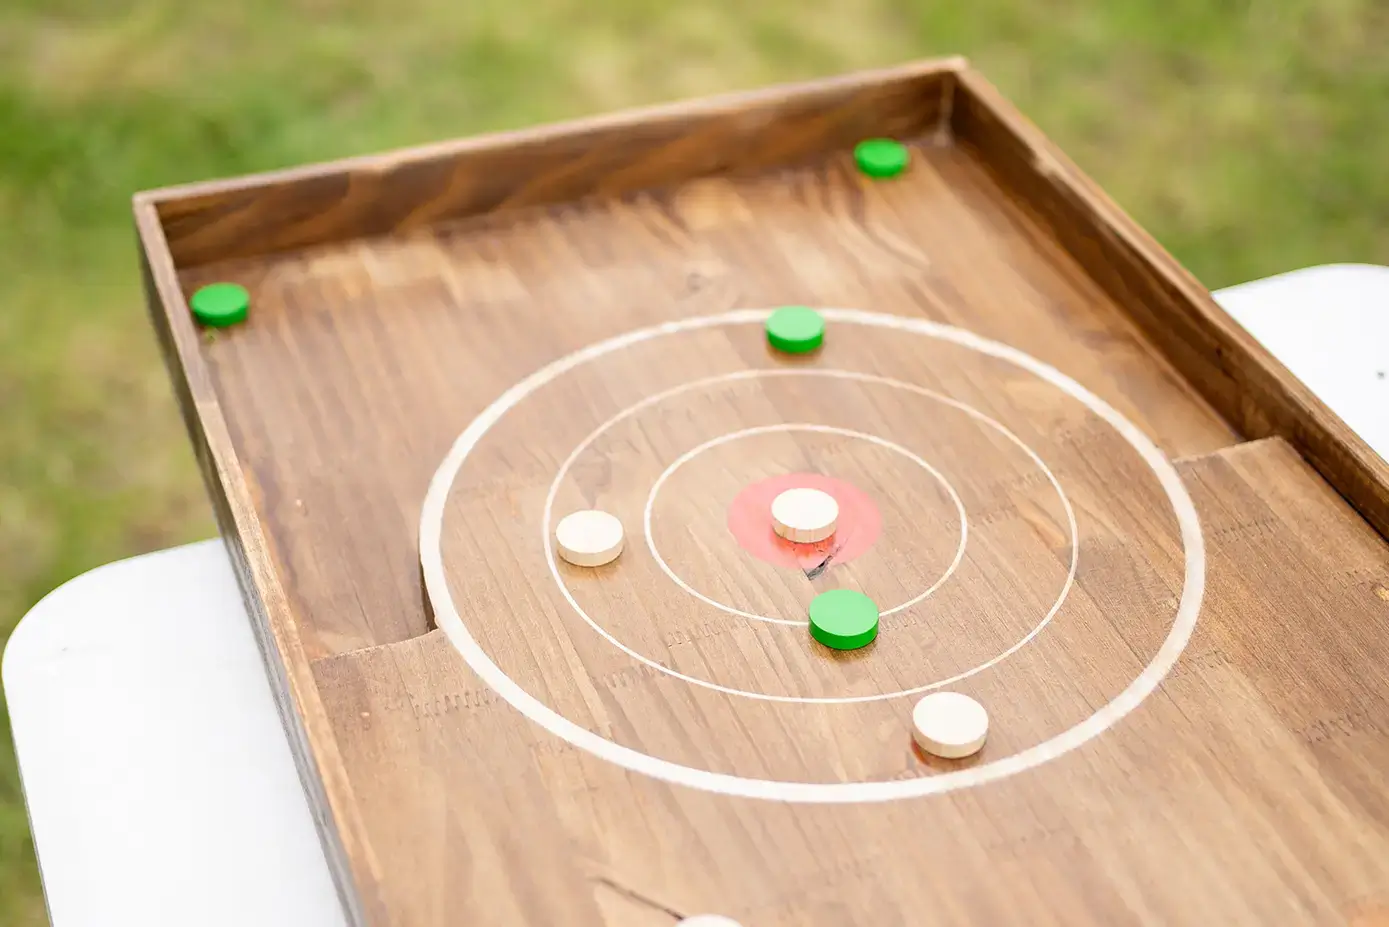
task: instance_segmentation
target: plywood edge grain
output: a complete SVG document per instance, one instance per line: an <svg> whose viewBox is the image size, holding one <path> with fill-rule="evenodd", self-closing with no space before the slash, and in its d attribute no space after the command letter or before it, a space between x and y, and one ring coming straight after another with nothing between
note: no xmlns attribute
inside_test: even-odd
<svg viewBox="0 0 1389 927"><path fill-rule="evenodd" d="M919 61L891 68L660 105L266 173L160 189L141 195L159 214L176 267L181 267L358 237L387 234L479 212L569 200L592 194L619 194L733 170L763 170L794 163L870 134L918 135L935 129L948 109L954 76L967 65L961 57Z"/></svg>
<svg viewBox="0 0 1389 927"><path fill-rule="evenodd" d="M198 342L200 336L184 300L153 203L146 197L137 195L133 203L147 303L188 431L245 601L295 759L350 924L385 923L377 887L379 868L367 841L335 739L285 595L278 578Z"/></svg>
<svg viewBox="0 0 1389 927"><path fill-rule="evenodd" d="M1219 458L1232 459L1251 454L1258 455L1289 455L1301 461L1301 457L1284 438L1276 435L1244 441L1211 451L1184 455L1173 458L1172 463L1182 472L1189 466L1196 466L1207 460Z"/></svg>
<svg viewBox="0 0 1389 927"><path fill-rule="evenodd" d="M1186 473L1217 461L1223 461L1231 465L1239 465L1242 461L1251 460L1276 463L1277 467L1303 472L1312 483L1325 489L1331 498L1344 502L1288 440L1280 436L1275 435L1263 438L1249 440L1205 453L1194 454L1178 458L1173 461L1179 472ZM1358 516L1352 508L1348 513Z"/></svg>
<svg viewBox="0 0 1389 927"><path fill-rule="evenodd" d="M956 140L977 150L982 161L1043 220L1059 241L1141 327L1149 339L1204 400L1248 439L1282 435L1383 536L1389 537L1389 465L1214 301L1209 292L1033 125L980 74L966 66L956 75L959 85L950 114Z"/></svg>

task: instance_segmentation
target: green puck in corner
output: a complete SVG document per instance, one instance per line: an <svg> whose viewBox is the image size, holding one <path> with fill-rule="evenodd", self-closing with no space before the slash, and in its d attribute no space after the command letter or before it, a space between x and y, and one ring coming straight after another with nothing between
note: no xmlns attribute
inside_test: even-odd
<svg viewBox="0 0 1389 927"><path fill-rule="evenodd" d="M226 327L244 321L247 317L250 299L249 294L245 287L232 283L221 282L207 285L197 290L190 299L190 307L196 319L204 325L216 327Z"/></svg>
<svg viewBox="0 0 1389 927"><path fill-rule="evenodd" d="M809 624L812 637L825 646L839 650L851 650L861 648L872 642L878 634L879 609L868 596L853 590L839 589L821 593L812 600L809 607Z"/></svg>
<svg viewBox="0 0 1389 927"><path fill-rule="evenodd" d="M892 139L876 138L863 141L855 145L854 154L855 160L860 170L865 174L875 178L889 178L900 174L906 167L909 161L909 149L903 144Z"/></svg>
<svg viewBox="0 0 1389 927"><path fill-rule="evenodd" d="M766 321L766 332L769 343L775 348L784 352L798 354L811 352L822 344L825 330L825 321L819 313L809 308L796 306L779 308Z"/></svg>

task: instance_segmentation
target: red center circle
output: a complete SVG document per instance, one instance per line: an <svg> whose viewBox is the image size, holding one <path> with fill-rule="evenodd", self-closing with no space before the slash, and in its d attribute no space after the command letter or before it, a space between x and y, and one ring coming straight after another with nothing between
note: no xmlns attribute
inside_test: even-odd
<svg viewBox="0 0 1389 927"><path fill-rule="evenodd" d="M815 473L792 473L767 478L748 485L734 499L728 508L727 527L741 548L758 558L775 566L811 570L828 560L841 563L850 561L866 552L881 533L882 517L876 505L867 494L845 481ZM796 543L785 540L775 533L771 513L772 502L780 493L797 488L808 488L823 491L835 499L840 508L835 534L816 543Z"/></svg>

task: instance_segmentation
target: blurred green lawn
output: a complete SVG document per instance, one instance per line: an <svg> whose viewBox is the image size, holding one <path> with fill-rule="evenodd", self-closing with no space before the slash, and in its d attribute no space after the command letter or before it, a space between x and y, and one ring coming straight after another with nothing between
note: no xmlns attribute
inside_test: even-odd
<svg viewBox="0 0 1389 927"><path fill-rule="evenodd" d="M919 0L246 0L228 4L191 0L3 0L0 4L0 643L25 610L57 584L105 561L213 534L214 529L143 310L128 203L132 191L182 181L251 171L665 99L949 53L965 53L1211 288L1323 261L1389 262L1389 7L1383 0L972 0L968 3ZM0 704L0 925L41 924L44 913L4 710Z"/></svg>

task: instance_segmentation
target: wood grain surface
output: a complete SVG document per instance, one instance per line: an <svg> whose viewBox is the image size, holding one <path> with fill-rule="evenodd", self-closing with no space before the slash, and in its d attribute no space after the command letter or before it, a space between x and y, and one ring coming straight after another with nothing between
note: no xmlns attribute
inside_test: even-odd
<svg viewBox="0 0 1389 927"><path fill-rule="evenodd" d="M958 139L976 149L1013 195L1026 202L1056 242L1066 249L1143 329L1162 353L1207 401L1246 438L1282 435L1383 535L1389 536L1389 465L1212 300L1208 292L1031 124L978 73L964 67L958 74L959 90L952 99L952 124Z"/></svg>
<svg viewBox="0 0 1389 927"><path fill-rule="evenodd" d="M403 923L543 923L642 924L640 911L629 918L604 913L595 898L611 883L644 900L653 923L674 923L656 913L719 910L747 924L1331 924L1389 899L1389 800L1383 787L1386 698L1383 626L1389 615L1389 558L1382 541L1281 441L1269 440L1191 459L1180 465L1207 529L1210 581L1198 633L1159 693L1094 743L1035 771L974 789L925 799L843 807L769 803L668 786L594 759L528 725L468 672L442 633L326 659L315 665L349 768L371 771L359 785L383 861L389 904ZM830 712L775 712L698 693L643 673L569 673L548 636L525 650L558 695L584 680L633 741L670 726L684 735L656 747L694 753L682 739L707 738L700 758L743 771L877 777L930 775L938 771L908 751L899 705L842 712L829 732L810 726ZM1141 659L1170 589L1143 556L1162 541L1119 533L1081 551L1098 575L1023 659L968 687L994 712L994 731L980 761L1042 735L1111 692ZM870 660L887 660L900 635L887 622ZM505 614L475 613L488 632L507 624ZM826 771L828 751L843 755L850 769ZM509 613L514 619L548 612L538 603ZM546 597L538 581L511 595ZM806 649L786 641L788 660Z"/></svg>
<svg viewBox="0 0 1389 927"><path fill-rule="evenodd" d="M462 426L505 389L555 357L642 325L736 308L806 303L910 314L962 326L1053 364L1114 403L1173 456L1204 452L1238 440L1151 349L1136 329L1063 253L1037 248L1039 233L979 165L958 147L916 147L917 168L897 183L876 185L858 177L846 152L817 167L786 170L768 180L709 179L671 191L480 219L405 237L368 240L184 272L186 290L213 279L235 279L253 289L256 323L217 335L203 349L264 515L311 658L408 638L428 629L415 563L420 502L429 479ZM498 470L526 465L529 441L496 452ZM692 374L704 369L696 356L679 369ZM873 357L860 357L856 369L872 371Z"/></svg>
<svg viewBox="0 0 1389 927"><path fill-rule="evenodd" d="M1384 787L1389 550L1370 522L1384 529L1385 465L1213 305L1206 293L961 62L949 61L137 197L151 306L351 920L363 924L665 925L702 910L769 925L1369 923L1389 904L1389 801ZM1194 639L1158 691L1084 747L1017 775L944 794L869 804L815 805L730 797L621 769L545 731L482 682L439 628L421 583L418 540L425 490L461 430L501 394L546 364L605 339L669 321L792 303L852 308L955 326L1027 353L1108 402L1175 460L1205 530L1206 597ZM615 744L710 774L801 783L906 782L984 766L1049 740L1114 700L1157 654L1174 622L1186 561L1172 504L1135 450L1072 393L1006 362L941 339L835 322L820 353L796 361L767 351L757 324L720 325L646 340L582 364L531 393L481 437L444 496L440 558L459 617L497 668L554 712ZM726 526L730 501L753 481L794 471L831 475L864 490L882 515L882 534L862 556L809 573L764 563L738 545ZM653 483L683 453L743 428L756 431L698 452L650 499L650 541L689 588L738 612L794 622L818 590L856 587L891 609L945 578L927 598L884 617L878 642L841 655L813 645L804 627L729 613L683 590L656 565L643 521ZM928 760L910 748L908 690L948 678L987 705L994 723L983 753L965 761ZM592 504L622 517L629 547L614 565L587 571L547 561L543 539L561 514ZM253 293L249 322L214 334L193 327L186 297L210 280L236 280ZM852 169L851 143L877 133L911 138L912 166L903 178L874 183ZM623 410L704 377L728 378L672 394L613 422ZM826 371L869 373L933 392L833 375ZM569 453L604 423L610 423L559 477Z"/></svg>

